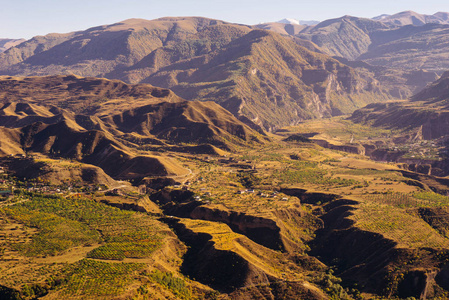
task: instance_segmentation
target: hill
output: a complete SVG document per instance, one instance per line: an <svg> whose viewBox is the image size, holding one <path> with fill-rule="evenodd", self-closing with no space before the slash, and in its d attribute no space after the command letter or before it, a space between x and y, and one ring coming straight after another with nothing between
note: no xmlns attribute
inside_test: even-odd
<svg viewBox="0 0 449 300"><path fill-rule="evenodd" d="M72 159L101 167L107 174L115 178L131 178L151 176L181 175L187 172L176 160L160 153L164 148L168 149L175 145L193 145L209 144L228 150L238 145L263 142L264 137L236 119L233 115L215 103L182 100L170 91L153 87L147 84L137 85L128 85L122 82L93 78L80 78L73 76L51 76L47 77L11 78L1 80L3 104L0 108L0 125L3 131L1 147L2 153L39 153L52 157L59 157ZM158 152L141 154L141 150L146 148L159 149ZM64 104L64 109L56 107ZM185 147L184 151L189 151L189 147Z"/></svg>
<svg viewBox="0 0 449 300"><path fill-rule="evenodd" d="M412 70L417 69L423 69L441 72L449 67L445 64L447 49L447 34L448 26L446 21L434 22L428 17L411 12L406 12L376 20L348 16L324 21L314 26L309 26L294 36L312 41L332 56L337 56L352 60L362 60L376 66L383 66L391 68ZM439 13L441 20L445 20L446 13Z"/></svg>

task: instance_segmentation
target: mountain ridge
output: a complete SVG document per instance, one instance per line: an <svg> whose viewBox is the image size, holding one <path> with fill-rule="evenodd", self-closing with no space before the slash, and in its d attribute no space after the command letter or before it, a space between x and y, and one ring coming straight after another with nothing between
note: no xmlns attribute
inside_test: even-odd
<svg viewBox="0 0 449 300"><path fill-rule="evenodd" d="M31 75L72 74L119 79L132 83L142 82L171 89L182 97L188 100L215 101L243 120L248 120L266 129L271 130L306 119L346 113L376 100L389 98L388 93L380 89L376 80L365 74L361 74L316 51L320 51L313 43L242 25L198 17L167 17L154 20L130 19L120 22L62 35L56 34L34 38L0 54L0 74L15 75ZM268 111L267 107L276 113L272 117Z"/></svg>

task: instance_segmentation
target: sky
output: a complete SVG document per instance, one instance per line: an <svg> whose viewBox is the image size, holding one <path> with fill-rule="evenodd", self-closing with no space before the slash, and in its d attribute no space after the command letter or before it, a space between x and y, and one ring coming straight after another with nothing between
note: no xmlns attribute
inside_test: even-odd
<svg viewBox="0 0 449 300"><path fill-rule="evenodd" d="M167 16L202 16L231 22L251 25L267 22L277 21L287 17L302 20L316 20L321 21L346 15L370 18L382 14L392 14L407 10L411 10L424 14L433 14L439 11L449 12L449 0L379 0L375 1L355 0L239 0L113 0L0 0L0 38L30 38L37 35L44 35L50 33L65 33L102 25L115 23L130 18L154 19Z"/></svg>

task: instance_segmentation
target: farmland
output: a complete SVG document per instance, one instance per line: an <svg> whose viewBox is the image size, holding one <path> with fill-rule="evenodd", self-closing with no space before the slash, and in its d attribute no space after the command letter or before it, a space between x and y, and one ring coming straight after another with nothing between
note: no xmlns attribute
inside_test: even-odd
<svg viewBox="0 0 449 300"><path fill-rule="evenodd" d="M307 139L285 139L286 136L301 134L305 130L300 126L286 129L279 135L271 135L272 142L257 146L236 146L234 150L221 155L180 153L173 154L190 174L172 177L170 181L156 188L148 178L148 183L128 182L110 183L118 187L73 188L70 182L41 183L4 175L6 187L14 187L14 195L7 197L0 203L1 233L5 238L1 246L3 255L0 266L5 271L1 278L3 284L19 292L26 299L43 295L49 299L67 298L72 299L120 297L133 297L137 299L169 298L178 299L213 299L219 295L229 297L271 289L270 293L280 293L273 282L282 282L298 296L313 293L318 300L328 296L344 299L371 299L378 296L346 284L354 279L349 271L352 257L334 256L322 248L337 232L360 235L357 240L369 240L372 233L384 245L393 245L390 251L423 251L428 248L441 254L441 258L431 258L427 252L425 261L432 261L433 271L449 249L446 216L449 200L444 191L449 188L443 179L404 170L400 164L374 162L364 155L324 148ZM337 119L326 127L334 143L342 143L357 130L360 137L385 138L386 131L372 131ZM395 270L383 276L392 280L411 269L387 260L382 270ZM36 159L50 164L56 169L71 166L72 161ZM394 293L399 288L388 284L385 289ZM331 244L340 247L338 238ZM312 123L310 130L320 130ZM438 295L447 295L442 290Z"/></svg>

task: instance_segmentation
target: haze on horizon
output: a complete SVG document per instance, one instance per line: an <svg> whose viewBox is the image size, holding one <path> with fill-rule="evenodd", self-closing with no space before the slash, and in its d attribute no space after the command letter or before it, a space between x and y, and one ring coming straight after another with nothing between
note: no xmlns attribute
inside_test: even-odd
<svg viewBox="0 0 449 300"><path fill-rule="evenodd" d="M303 20L316 20L321 21L346 15L371 18L381 14L392 14L408 10L423 14L433 14L439 11L449 11L449 3L445 0L412 1L400 0L395 1L383 0L369 2L352 0L342 0L337 3L332 0L317 0L313 1L295 0L286 0L282 2L263 0L222 0L214 1L198 0L187 1L175 0L158 1L150 0L81 0L77 1L35 0L3 0L0 16L0 38L30 38L37 35L43 35L54 32L62 33L81 30L100 25L110 24L131 18L154 19L167 16L200 16L237 23L252 25L260 23L277 21L284 18L291 18Z"/></svg>

